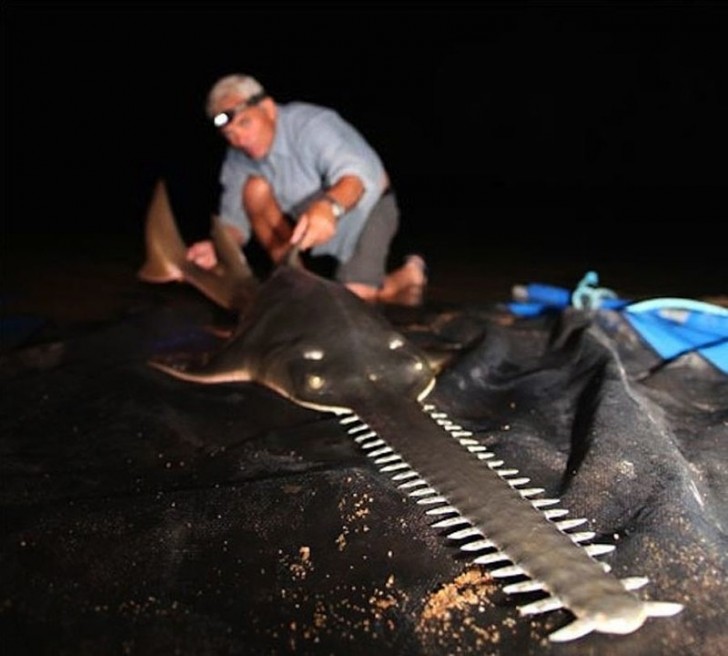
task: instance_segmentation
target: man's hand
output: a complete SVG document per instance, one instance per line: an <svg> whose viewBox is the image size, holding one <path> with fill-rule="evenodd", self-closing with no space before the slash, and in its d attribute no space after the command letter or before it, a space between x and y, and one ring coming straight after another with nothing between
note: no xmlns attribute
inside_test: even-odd
<svg viewBox="0 0 728 656"><path fill-rule="evenodd" d="M297 246L303 251L320 244L324 243L333 237L336 231L336 218L330 203L325 200L317 200L311 204L305 212L301 214L291 236L290 243Z"/></svg>
<svg viewBox="0 0 728 656"><path fill-rule="evenodd" d="M213 269L217 264L217 259L215 249L211 240L205 240L194 243L187 249L187 260L193 262L202 268L207 269Z"/></svg>

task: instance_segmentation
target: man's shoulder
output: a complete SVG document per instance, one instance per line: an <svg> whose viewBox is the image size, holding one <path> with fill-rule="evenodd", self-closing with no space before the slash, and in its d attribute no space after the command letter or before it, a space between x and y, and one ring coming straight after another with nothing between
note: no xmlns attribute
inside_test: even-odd
<svg viewBox="0 0 728 656"><path fill-rule="evenodd" d="M324 106L302 101L293 101L279 105L279 112L282 120L295 124L305 124L314 121L319 121L338 120L338 114L332 109Z"/></svg>

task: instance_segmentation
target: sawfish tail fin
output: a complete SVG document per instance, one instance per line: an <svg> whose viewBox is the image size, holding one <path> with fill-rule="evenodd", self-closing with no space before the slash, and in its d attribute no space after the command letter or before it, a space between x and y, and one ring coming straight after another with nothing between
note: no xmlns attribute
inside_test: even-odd
<svg viewBox="0 0 728 656"><path fill-rule="evenodd" d="M164 181L160 179L156 184L146 215L145 234L146 259L136 274L140 280L151 283L184 282L191 284L217 304L229 310L242 311L248 306L260 285L240 247L227 232L217 217L213 217L211 235L218 262L212 270L205 269L187 259L187 247L180 233L173 213Z"/></svg>

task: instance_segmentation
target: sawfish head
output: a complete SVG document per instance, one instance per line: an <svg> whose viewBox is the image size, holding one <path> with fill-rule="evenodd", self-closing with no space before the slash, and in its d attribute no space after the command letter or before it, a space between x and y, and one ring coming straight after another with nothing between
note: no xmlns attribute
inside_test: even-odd
<svg viewBox="0 0 728 656"><path fill-rule="evenodd" d="M435 373L425 353L409 341L389 323L376 306L367 303L340 284L321 277L300 266L295 248L262 284L256 281L241 252L214 217L212 234L219 261L216 272L203 270L185 259L183 243L175 225L164 188L158 186L153 202L163 211L149 211L147 218L147 261L138 274L143 280L154 281L148 271L180 271L183 277L214 301L238 311L238 324L231 338L202 364L171 363L154 359L152 365L176 377L199 383L216 383L242 381L261 384L304 406L333 411L351 410L360 401L382 392L408 398L424 398L434 385ZM155 220L165 229L154 228ZM170 247L160 242L169 241Z"/></svg>

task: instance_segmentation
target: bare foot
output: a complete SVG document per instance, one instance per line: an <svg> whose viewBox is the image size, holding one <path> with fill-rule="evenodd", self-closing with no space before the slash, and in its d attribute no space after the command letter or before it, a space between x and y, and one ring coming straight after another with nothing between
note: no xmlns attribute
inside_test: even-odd
<svg viewBox="0 0 728 656"><path fill-rule="evenodd" d="M383 285L379 292L378 300L382 302L410 306L417 306L422 304L427 281L426 270L426 263L420 255L409 255L402 266L391 273L386 277Z"/></svg>

